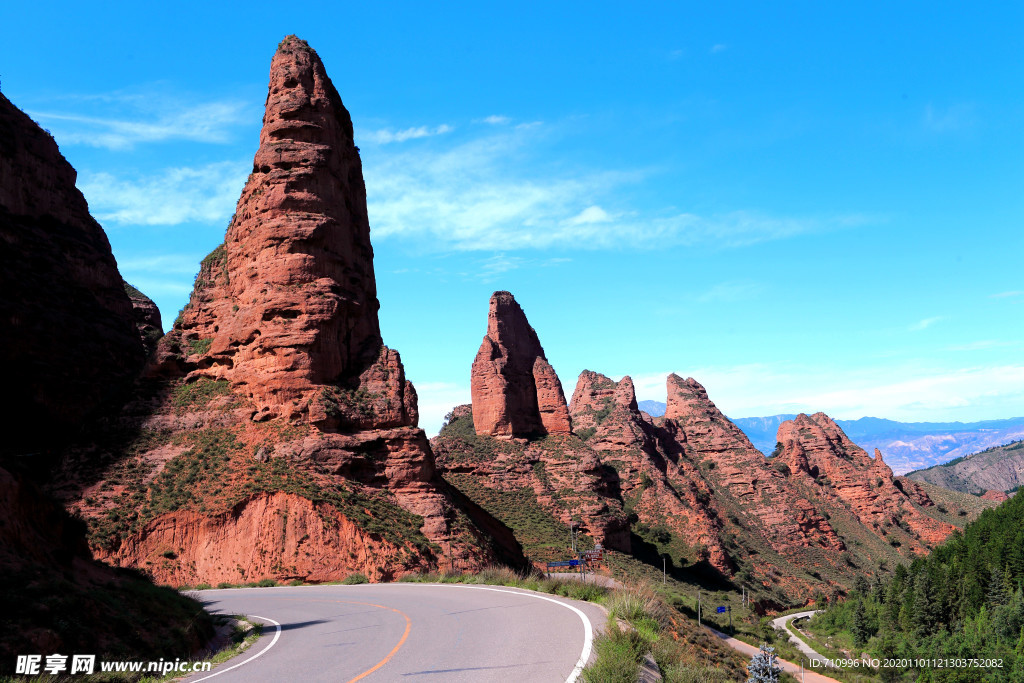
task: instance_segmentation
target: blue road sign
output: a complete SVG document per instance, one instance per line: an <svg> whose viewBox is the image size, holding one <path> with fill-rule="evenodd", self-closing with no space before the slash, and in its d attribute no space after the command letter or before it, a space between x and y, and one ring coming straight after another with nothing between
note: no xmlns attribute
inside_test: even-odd
<svg viewBox="0 0 1024 683"><path fill-rule="evenodd" d="M725 606L719 606L715 609L717 613L725 613L727 610Z"/></svg>
<svg viewBox="0 0 1024 683"><path fill-rule="evenodd" d="M573 567L581 565L581 561L577 559L572 560L553 562L546 563L548 568L559 567Z"/></svg>

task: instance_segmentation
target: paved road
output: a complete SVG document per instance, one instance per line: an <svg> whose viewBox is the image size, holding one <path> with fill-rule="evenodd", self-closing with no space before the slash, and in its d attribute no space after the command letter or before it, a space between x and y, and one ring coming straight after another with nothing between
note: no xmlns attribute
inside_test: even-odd
<svg viewBox="0 0 1024 683"><path fill-rule="evenodd" d="M263 637L247 652L206 673L186 679L192 683L208 679L215 683L263 681L439 681L572 681L592 653L591 634L605 625L606 613L595 605L507 587L407 583L213 590L198 593L211 611L227 614L244 614L264 621Z"/></svg>
<svg viewBox="0 0 1024 683"><path fill-rule="evenodd" d="M828 659L816 651L805 642L790 631L787 627L788 622L801 618L809 618L821 610L810 610L782 616L773 620L772 623L773 627L784 630L787 634L790 641L794 643L799 650L809 658L823 661Z"/></svg>
<svg viewBox="0 0 1024 683"><path fill-rule="evenodd" d="M839 683L837 680L816 672L812 669L808 669L803 665L799 665L779 658L778 663L784 671L795 676L800 683ZM728 636L712 628L704 626L705 628L732 648L750 657L758 654L760 649L737 639Z"/></svg>

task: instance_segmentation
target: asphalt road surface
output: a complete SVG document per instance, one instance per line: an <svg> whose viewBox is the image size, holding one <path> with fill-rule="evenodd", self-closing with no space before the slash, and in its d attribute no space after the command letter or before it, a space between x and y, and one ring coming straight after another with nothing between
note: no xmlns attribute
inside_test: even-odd
<svg viewBox="0 0 1024 683"><path fill-rule="evenodd" d="M772 622L773 627L777 629L781 629L787 633L790 641L794 643L799 650L810 659L815 659L822 661L828 659L809 646L807 643L794 634L787 628L787 624L793 620L803 618L809 618L821 610L810 610L787 615L774 619Z"/></svg>
<svg viewBox="0 0 1024 683"><path fill-rule="evenodd" d="M385 681L496 681L551 682L575 681L585 663L592 658L592 638L608 617L597 605L512 588L450 584L398 583L353 585L211 590L197 593L210 611L226 614L244 614L264 624L263 635L248 651L207 672L185 679L192 683L207 680L217 683L280 681L380 682Z"/></svg>

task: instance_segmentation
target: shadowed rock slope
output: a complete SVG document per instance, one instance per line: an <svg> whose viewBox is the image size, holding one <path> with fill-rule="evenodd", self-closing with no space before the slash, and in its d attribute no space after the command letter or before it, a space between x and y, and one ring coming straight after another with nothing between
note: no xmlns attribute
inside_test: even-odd
<svg viewBox="0 0 1024 683"><path fill-rule="evenodd" d="M132 306L126 294L105 234L89 214L85 199L75 187L76 172L61 155L53 139L0 94L0 288L0 357L4 358L3 443L0 447L0 592L0 674L13 674L16 654L81 652L117 659L187 658L212 636L211 620L195 601L154 585L138 574L114 569L94 560L87 545L84 526L39 489L52 477L50 457L103 411L117 406L143 362L143 346L132 317Z"/></svg>
<svg viewBox="0 0 1024 683"><path fill-rule="evenodd" d="M85 199L75 186L76 172L61 154L53 138L0 94L0 264L0 325L0 356L4 361L5 386L11 388L0 397L0 413L7 428L0 452L38 451L36 434L72 436L85 419L95 415L121 400L144 361L144 352L131 318L132 305L125 291L105 233L89 213Z"/></svg>
<svg viewBox="0 0 1024 683"><path fill-rule="evenodd" d="M203 260L189 304L158 346L134 401L92 443L69 454L59 492L89 521L93 548L112 563L145 569L161 581L176 585L277 579L336 580L358 571L377 581L436 566L443 547L453 563L467 569L495 562L522 563L523 557L510 532L452 490L436 473L433 455L423 431L417 428L417 400L397 352L382 345L363 179L350 118L317 55L305 42L289 35L273 56L265 116L253 167L222 245Z"/></svg>

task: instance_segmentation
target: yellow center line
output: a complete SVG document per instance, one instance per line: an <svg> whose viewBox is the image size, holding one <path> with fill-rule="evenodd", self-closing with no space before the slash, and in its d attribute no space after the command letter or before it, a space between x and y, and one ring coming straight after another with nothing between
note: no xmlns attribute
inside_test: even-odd
<svg viewBox="0 0 1024 683"><path fill-rule="evenodd" d="M364 678L382 667L399 651L406 641L411 631L411 620L409 616L399 609L378 604L358 601L346 600L339 600L317 599L312 600L301 598L287 598L275 596L266 596L266 598L290 601L344 603L371 606L381 609L392 611L402 616L406 622L406 626L402 636L398 642L386 656L371 668L351 679L346 683L354 683Z"/></svg>
<svg viewBox="0 0 1024 683"><path fill-rule="evenodd" d="M396 654L406 641L411 629L411 620L405 613L395 608L387 607L370 603L356 603L378 607L382 609L388 609L401 615L405 618L406 622L405 630L400 640L388 654L379 662L376 665L348 681L348 683L354 683L364 678L377 670L383 666Z"/></svg>

